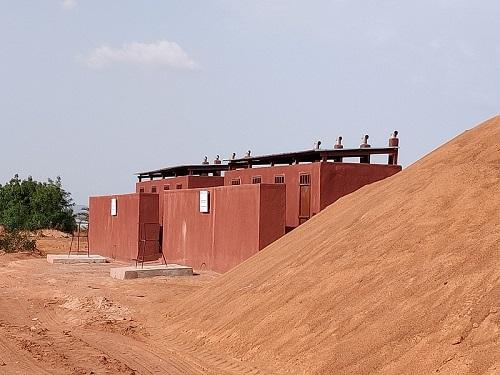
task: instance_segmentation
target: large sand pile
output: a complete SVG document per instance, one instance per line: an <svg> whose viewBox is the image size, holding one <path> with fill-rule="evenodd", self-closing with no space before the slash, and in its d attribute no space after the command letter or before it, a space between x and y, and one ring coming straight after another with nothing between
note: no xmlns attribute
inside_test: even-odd
<svg viewBox="0 0 500 375"><path fill-rule="evenodd" d="M500 117L496 117L463 134L422 159L398 175L363 188L337 202L308 222L185 301L168 319L178 334L192 336L198 343L271 368L273 373L366 374L370 373L397 374L405 373L500 374Z"/></svg>

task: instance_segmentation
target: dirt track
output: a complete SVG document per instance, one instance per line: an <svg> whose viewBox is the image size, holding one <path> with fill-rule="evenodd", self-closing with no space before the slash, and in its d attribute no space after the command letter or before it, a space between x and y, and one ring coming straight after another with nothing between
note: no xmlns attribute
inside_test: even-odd
<svg viewBox="0 0 500 375"><path fill-rule="evenodd" d="M109 265L49 265L44 258L25 254L3 254L0 258L0 374L257 374L261 372L251 366L220 355L215 355L203 349L162 334L162 326L165 322L165 306L171 306L190 293L209 283L217 275L208 273L190 278L158 278L146 280L120 281L109 278ZM63 240L45 239L56 247Z"/></svg>

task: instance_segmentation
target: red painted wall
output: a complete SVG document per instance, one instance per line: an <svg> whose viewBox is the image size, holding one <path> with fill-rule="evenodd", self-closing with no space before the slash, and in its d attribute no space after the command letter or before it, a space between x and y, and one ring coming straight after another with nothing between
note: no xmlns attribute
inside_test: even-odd
<svg viewBox="0 0 500 375"><path fill-rule="evenodd" d="M251 184L253 177L260 176L262 183L274 184L276 175L281 175L285 176L286 194L286 227L293 228L299 226L299 175L308 172L311 176L311 192L310 197L311 201L311 217L341 197L354 191L367 184L383 179L401 171L401 166L374 164L348 163L316 162L312 163L284 166L264 167L234 170L226 172L224 178L225 185L231 185L233 179L240 178L241 184Z"/></svg>
<svg viewBox="0 0 500 375"><path fill-rule="evenodd" d="M223 186L224 184L224 177L218 176L188 176L188 188L199 188L212 187Z"/></svg>
<svg viewBox="0 0 500 375"><path fill-rule="evenodd" d="M139 256L139 240L145 236L144 223L163 223L163 245L169 261L192 265L195 269L205 268L223 272L233 267L269 244L284 234L282 219L287 227L299 226L299 177L303 172L311 175L311 217L341 197L352 192L365 185L393 175L401 170L400 166L352 163L317 162L308 164L244 169L225 172L225 177L209 176L186 176L136 183L136 191L142 188L147 192L114 196L90 197L90 217L89 239L91 252L128 262ZM211 191L211 210L209 214L199 214L199 191L196 187ZM158 259L160 255L158 245L147 241L146 258ZM113 218L109 212L112 197L118 198L118 215ZM284 176L285 184L275 184L275 176ZM252 177L261 177L261 184L252 184ZM231 181L238 177L242 185L232 186ZM158 188L156 194L149 193L154 185ZM162 186L169 184L171 190L165 191ZM176 184L182 184L182 190L175 190Z"/></svg>
<svg viewBox="0 0 500 375"><path fill-rule="evenodd" d="M169 190L177 190L177 186L178 184L182 185L182 189L203 188L207 187L224 186L224 178L219 176L181 176L155 180L136 182L136 192L139 193L142 188L145 193L152 193L152 188L156 186L156 193L159 194L159 210L160 224L163 219L163 199L164 187L168 186Z"/></svg>
<svg viewBox="0 0 500 375"><path fill-rule="evenodd" d="M261 185L265 190L265 194L260 193L260 209L259 232L259 249L263 249L270 244L285 234L286 214L286 187L280 184L275 185ZM277 225L277 219L280 225Z"/></svg>
<svg viewBox="0 0 500 375"><path fill-rule="evenodd" d="M237 265L283 235L285 228L285 186L279 185L254 184L256 185L227 186L203 189L210 191L210 213L199 213L199 189L164 192L163 248L168 262L186 264L198 269L209 269L219 272L225 272Z"/></svg>
<svg viewBox="0 0 500 375"><path fill-rule="evenodd" d="M394 175L402 170L401 166L391 165L368 164L354 163L321 163L320 184L320 206L322 210L343 196L349 194L366 185Z"/></svg>
<svg viewBox="0 0 500 375"><path fill-rule="evenodd" d="M93 197L89 197L89 246L91 254L97 254L123 261L131 261L139 256L139 247L140 231L144 229L143 223L159 223L158 208L158 194L131 193L131 194ZM150 242L146 250L146 259L157 259L161 256L158 245ZM117 216L111 216L111 198L117 198Z"/></svg>
<svg viewBox="0 0 500 375"><path fill-rule="evenodd" d="M199 213L199 190L172 191L164 193L163 230L163 249L168 262L178 263L191 266L197 269L209 268L211 264L212 248L213 220L213 198L212 189L206 189L211 191L210 202L212 214L203 214Z"/></svg>
<svg viewBox="0 0 500 375"><path fill-rule="evenodd" d="M224 177L225 181L225 185L231 185L232 180L236 178L241 178L241 184L251 184L253 177L261 176L262 183L275 184L275 176L282 175L285 177L286 192L286 227L297 227L299 224L298 214L299 210L299 176L303 173L307 173L311 175L311 211L313 215L320 211L320 163L310 163L308 164L302 164L287 166L264 167L227 171Z"/></svg>

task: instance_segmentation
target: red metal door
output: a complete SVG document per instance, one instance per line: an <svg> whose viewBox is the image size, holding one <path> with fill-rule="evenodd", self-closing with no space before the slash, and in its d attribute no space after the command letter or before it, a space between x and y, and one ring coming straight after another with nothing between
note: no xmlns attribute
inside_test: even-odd
<svg viewBox="0 0 500 375"><path fill-rule="evenodd" d="M141 227L140 233L139 250L139 254L138 259L145 261L154 261L159 259L160 255L160 225L157 223L143 223Z"/></svg>
<svg viewBox="0 0 500 375"><path fill-rule="evenodd" d="M309 219L311 215L311 203L310 205L311 197L310 174L301 174L299 177L299 224L303 223Z"/></svg>

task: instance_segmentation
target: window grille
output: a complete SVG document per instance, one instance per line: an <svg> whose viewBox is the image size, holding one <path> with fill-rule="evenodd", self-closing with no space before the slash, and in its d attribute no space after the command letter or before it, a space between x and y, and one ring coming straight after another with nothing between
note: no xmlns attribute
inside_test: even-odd
<svg viewBox="0 0 500 375"><path fill-rule="evenodd" d="M256 176L252 177L252 184L260 184L262 180L261 176Z"/></svg>
<svg viewBox="0 0 500 375"><path fill-rule="evenodd" d="M299 179L299 184L302 185L310 185L310 174L300 174Z"/></svg>
<svg viewBox="0 0 500 375"><path fill-rule="evenodd" d="M283 175L276 175L274 178L275 185L276 184L284 184L285 182L285 176Z"/></svg>

